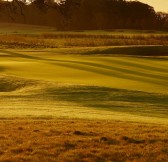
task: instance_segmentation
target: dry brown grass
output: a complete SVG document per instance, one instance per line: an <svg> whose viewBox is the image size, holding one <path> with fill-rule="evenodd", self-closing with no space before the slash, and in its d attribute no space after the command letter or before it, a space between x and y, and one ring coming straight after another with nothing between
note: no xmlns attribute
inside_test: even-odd
<svg viewBox="0 0 168 162"><path fill-rule="evenodd" d="M100 34L87 34L87 31L86 34L72 33L52 33L32 34L9 34L5 35L1 34L0 37L0 48L48 48L69 47L89 47L110 46L116 46L137 45L167 45L168 43L168 35L166 34L152 34L148 35L138 34L121 34L123 35L113 34L109 35L109 34L104 35Z"/></svg>
<svg viewBox="0 0 168 162"><path fill-rule="evenodd" d="M0 120L0 161L13 162L26 161L31 162L60 161L82 161L91 162L95 161L99 162L110 161L144 161L157 162L155 161L165 162L168 158L168 127L163 125L157 125L126 122L114 121L92 120L59 119L51 120L30 120L22 119L8 120Z"/></svg>

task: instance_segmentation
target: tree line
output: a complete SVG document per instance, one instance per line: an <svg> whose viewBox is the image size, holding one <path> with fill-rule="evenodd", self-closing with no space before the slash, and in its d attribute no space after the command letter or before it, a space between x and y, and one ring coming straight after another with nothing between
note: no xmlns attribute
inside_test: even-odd
<svg viewBox="0 0 168 162"><path fill-rule="evenodd" d="M160 12L159 13L155 12L154 8L146 4L142 3L138 1L114 0L61 0L57 1L53 0L31 0L27 1L23 0L18 0L6 1L0 0L0 21L7 22L12 22L29 24L40 25L53 26L60 30L93 30L124 29L150 29L154 30L157 29L168 30L168 14Z"/></svg>

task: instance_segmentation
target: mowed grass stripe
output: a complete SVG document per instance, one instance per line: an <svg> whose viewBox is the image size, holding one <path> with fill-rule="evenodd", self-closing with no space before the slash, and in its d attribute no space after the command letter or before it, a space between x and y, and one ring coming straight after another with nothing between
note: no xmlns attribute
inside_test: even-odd
<svg viewBox="0 0 168 162"><path fill-rule="evenodd" d="M115 112L121 117L123 113L124 114L129 116L131 115L160 118L167 118L167 114L168 104L167 95L161 94L149 93L137 91L130 91L122 89L104 88L106 87L94 86L69 85L65 86L65 85L60 86L51 82L45 82L29 80L24 79L15 77L5 76L1 78L1 84L3 80L3 87L1 87L0 99L1 107L0 111L2 116L15 117L47 117L49 118L61 116L62 117L78 117L78 115L83 118L89 113L89 116L95 115L95 118L113 118ZM10 84L11 88L4 91L4 87L8 87ZM107 114L101 114L103 110ZM94 114L91 113L94 111Z"/></svg>
<svg viewBox="0 0 168 162"><path fill-rule="evenodd" d="M167 64L163 66L159 65L158 65L154 62L155 63L148 61L147 63L143 60L140 61L140 58L137 59L135 58L130 59L129 57L110 57L104 58L106 57L102 57L98 58L94 58L97 60L102 62L103 63L109 64L120 65L126 66L132 68L136 68L140 70L144 70L157 72L162 74L163 72L163 74L168 73L168 68Z"/></svg>
<svg viewBox="0 0 168 162"><path fill-rule="evenodd" d="M115 67L108 67L108 70L107 67L97 63L95 67L95 63L89 64L90 65L83 63L79 63L81 64L74 62L76 63L69 62L63 63L58 61L58 62L52 64L61 66L71 68L80 70L95 73L101 75L102 75L124 79L139 81L144 82L156 84L160 84L167 85L168 83L167 77L163 77L158 75L142 74L144 73L133 71L135 72L128 70Z"/></svg>
<svg viewBox="0 0 168 162"><path fill-rule="evenodd" d="M52 64L54 64L70 68L91 72L103 75L111 76L116 77L133 80L139 80L143 82L147 82L157 84L167 84L167 81L168 77L166 76L162 76L149 73L144 73L139 71L135 71L121 68L118 67L120 66L114 67L100 64L96 63L89 62L75 61L69 61L50 59L38 57L25 55L26 54L21 54L17 53L9 52L12 55L16 57L20 57L22 58L34 60L39 61L44 61L48 63L52 62ZM54 63L55 62L57 63Z"/></svg>
<svg viewBox="0 0 168 162"><path fill-rule="evenodd" d="M18 57L22 58L21 62L24 58L26 60L24 61L30 60L36 62L43 62L48 64L52 64L57 67L60 66L73 69L76 70L81 70L87 72L95 73L97 75L102 75L110 77L113 77L130 80L134 80L140 82L152 83L154 84L166 86L167 84L167 75L164 74L164 76L156 74L155 75L155 71L151 71L146 73L142 73L142 71L129 70L121 68L121 64L115 66L111 66L111 64L107 66L108 65L102 65L106 63L97 63L93 57L92 56L91 62L86 63L86 61L83 62L78 60L76 62L76 56L71 57L70 60L68 60L63 57L60 59L40 58L42 57L31 56L14 52L10 52L8 51L11 55L16 57L16 61ZM80 60L84 59L82 58L84 57L80 57ZM67 72L65 71L64 73L66 74ZM125 60L125 57L122 59ZM139 59L142 60L142 58Z"/></svg>
<svg viewBox="0 0 168 162"><path fill-rule="evenodd" d="M120 73L121 73L123 77L125 74L130 75L137 75L137 77L145 77L159 80L159 79L164 81L168 79L167 75L160 75L160 73L155 74L154 75L155 71L148 71L145 73L146 72L137 71L137 69L133 69L135 67L130 67L134 70L129 70L123 67L121 68L122 65L120 64L117 65L116 63L114 66L112 61L112 66L102 65L104 64L92 62L86 63L88 62L75 61L71 61L57 60L53 61L49 59L49 61L43 61L47 63L49 63L48 62L54 65L64 66L69 68L73 68L81 70L96 72L97 71L93 71L93 68L87 68L87 66L89 66L93 67L98 68L109 71L109 70L111 71L113 76L115 76L116 71L118 75ZM101 70L99 70L99 73L106 75L109 75L109 73L105 72L101 72ZM134 76L131 78L134 79ZM79 65L79 66L76 65L80 64ZM120 67L120 68L117 67L121 66ZM85 66L80 66L83 65ZM41 59L42 61L42 58Z"/></svg>
<svg viewBox="0 0 168 162"><path fill-rule="evenodd" d="M101 75L110 77L114 77L122 79L132 80L140 82L144 82L149 83L160 85L160 83L163 87L163 85L167 85L167 80L160 80L159 76L154 78L148 77L146 74L146 77L139 75L136 74L136 70L135 73L135 75L133 75L129 73L124 72L124 69L123 71L114 69L112 68L111 70L105 69L101 67L98 67L98 64L95 68L95 66L83 65L76 63L64 63L57 61L59 62L49 62L44 61L42 65L44 70L45 66L45 64L55 65L53 66L53 70L51 67L50 69L54 71L57 70L58 66L60 66L59 69L60 71L62 68L68 68L80 71L79 70L83 71L89 74L89 73L93 73L96 75ZM12 70L12 71L16 69L18 71L20 66L21 68L22 66L22 70L26 70L25 67L26 66L29 64L32 65L37 63L30 62L20 63L17 66L17 63L12 63L16 66L11 66L12 62L10 62L4 66L5 68L3 69L8 69L8 71ZM63 71L65 74L69 72L69 70L67 69L67 71ZM36 69L33 69L35 70L31 73L33 74ZM79 76L77 76L77 77L81 76L79 72ZM35 65L33 67L37 68ZM48 65L45 67L48 68ZM39 68L38 68L39 70L41 69ZM73 71L74 70L70 71L73 72ZM31 68L31 66L29 67Z"/></svg>

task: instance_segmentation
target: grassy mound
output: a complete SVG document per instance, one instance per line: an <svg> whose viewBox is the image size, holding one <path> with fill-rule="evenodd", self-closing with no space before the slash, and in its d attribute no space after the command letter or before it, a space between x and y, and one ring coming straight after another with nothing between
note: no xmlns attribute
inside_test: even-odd
<svg viewBox="0 0 168 162"><path fill-rule="evenodd" d="M0 78L0 92L12 92L27 88L34 85L36 83L34 82L23 79L18 78L13 76L1 75Z"/></svg>
<svg viewBox="0 0 168 162"><path fill-rule="evenodd" d="M20 117L43 118L68 117L74 117L74 115L78 118L104 118L108 119L113 118L115 114L119 120L124 116L128 116L127 120L134 120L131 117L135 116L145 118L168 118L167 110L168 100L167 102L168 95L166 94L152 93L146 92L112 88L108 87L70 84L42 81L33 80L10 76L1 76L0 81L0 102L2 102L1 106L6 109L0 109L1 115L8 117Z"/></svg>

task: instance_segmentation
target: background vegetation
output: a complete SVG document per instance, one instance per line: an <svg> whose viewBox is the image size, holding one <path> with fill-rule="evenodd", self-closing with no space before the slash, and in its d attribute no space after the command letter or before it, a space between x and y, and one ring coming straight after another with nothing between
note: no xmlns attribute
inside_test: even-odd
<svg viewBox="0 0 168 162"><path fill-rule="evenodd" d="M0 1L0 21L12 22L41 25L52 26L59 30L88 30L92 29L96 30L109 29L145 29L157 29L168 30L168 15L165 13L156 13L152 7L146 4L137 1L115 0L62 0L57 3L51 0L34 0L27 4L23 1L14 0L12 1Z"/></svg>
<svg viewBox="0 0 168 162"><path fill-rule="evenodd" d="M163 54L167 55L168 33L165 31L147 30L143 30L143 32L139 30L134 30L118 29L110 30L78 31L63 31L65 32L55 30L55 28L51 27L46 27L16 24L6 23L1 23L0 28L1 28L0 35L0 48L37 48L58 48L81 47L103 47L97 50L97 52L95 48L94 52L100 53L104 46L110 48L105 50L104 49L104 54L113 53L120 54L120 50L124 50L124 48L113 48L119 46L125 46L126 50L126 54L131 54L131 50L135 54L136 52L143 55L150 54L150 53L159 55ZM126 46L140 46L142 47L131 48L126 48ZM87 54L87 49L84 50L83 53ZM78 51L72 49L75 53ZM92 54L92 50L88 49ZM149 47L143 47L145 46L151 46Z"/></svg>
<svg viewBox="0 0 168 162"><path fill-rule="evenodd" d="M53 28L48 27L13 24L1 24L0 29L0 103L0 161L26 161L30 162L53 161L88 161L154 161L166 161L168 158L168 142L167 138L168 134L167 120L168 114L168 74L168 60L167 33L153 30L118 30L75 31L59 32Z"/></svg>

